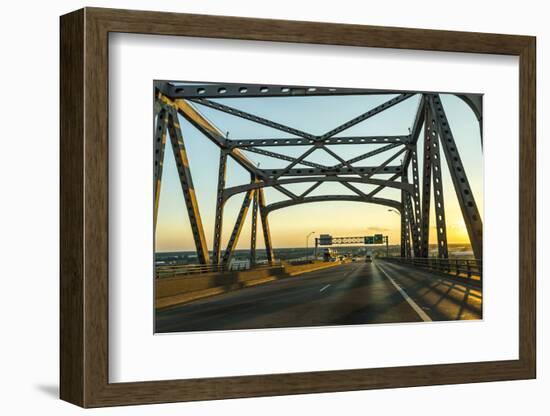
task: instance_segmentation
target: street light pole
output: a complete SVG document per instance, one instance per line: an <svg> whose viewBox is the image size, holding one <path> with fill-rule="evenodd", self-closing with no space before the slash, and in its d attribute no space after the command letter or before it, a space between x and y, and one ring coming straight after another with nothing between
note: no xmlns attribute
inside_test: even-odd
<svg viewBox="0 0 550 416"><path fill-rule="evenodd" d="M387 257L389 257L389 250L388 246L389 246L388 240L388 236L386 236L386 249ZM399 216L401 216L401 213L394 209L388 209L388 212L392 212Z"/></svg>
<svg viewBox="0 0 550 416"><path fill-rule="evenodd" d="M315 234L314 230L313 232L310 232L306 237L306 261L309 261L308 243L309 237L314 234Z"/></svg>

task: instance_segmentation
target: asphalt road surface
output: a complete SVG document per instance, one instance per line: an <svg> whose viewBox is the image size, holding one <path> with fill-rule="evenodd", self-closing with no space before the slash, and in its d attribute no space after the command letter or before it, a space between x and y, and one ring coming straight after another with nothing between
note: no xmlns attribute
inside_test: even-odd
<svg viewBox="0 0 550 416"><path fill-rule="evenodd" d="M435 276L428 272L382 261L376 259L373 263L353 262L220 295L157 312L156 317L156 332L177 332L292 327L433 321L468 319L481 319L481 293L474 288Z"/></svg>

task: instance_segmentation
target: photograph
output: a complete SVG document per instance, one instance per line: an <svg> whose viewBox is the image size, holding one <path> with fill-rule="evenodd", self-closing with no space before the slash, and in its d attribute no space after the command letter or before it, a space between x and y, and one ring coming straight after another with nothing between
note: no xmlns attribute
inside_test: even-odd
<svg viewBox="0 0 550 416"><path fill-rule="evenodd" d="M154 253L155 333L382 324L399 324L482 319L482 267L483 175L482 94L310 86L155 80L153 88L153 133Z"/></svg>

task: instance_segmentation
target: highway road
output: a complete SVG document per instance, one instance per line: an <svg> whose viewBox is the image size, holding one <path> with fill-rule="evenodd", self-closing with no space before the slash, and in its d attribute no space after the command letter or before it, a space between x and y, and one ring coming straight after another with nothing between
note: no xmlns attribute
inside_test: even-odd
<svg viewBox="0 0 550 416"><path fill-rule="evenodd" d="M435 276L428 272L382 261L377 259L373 263L353 262L260 285L193 302L157 312L155 332L172 332L315 326L436 321L464 319L481 319L481 293L474 288Z"/></svg>

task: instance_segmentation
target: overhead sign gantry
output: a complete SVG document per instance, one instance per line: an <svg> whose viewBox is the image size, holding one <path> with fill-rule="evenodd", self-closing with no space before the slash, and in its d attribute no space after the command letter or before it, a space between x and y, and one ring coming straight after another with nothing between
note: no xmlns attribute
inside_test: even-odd
<svg viewBox="0 0 550 416"><path fill-rule="evenodd" d="M322 234L317 238L315 238L315 247L314 256L317 257L318 246L347 245L361 244L366 245L375 245L386 244L386 253L388 256L389 248L389 239L387 235L380 234L376 234L368 236L335 237L331 235L327 234Z"/></svg>

